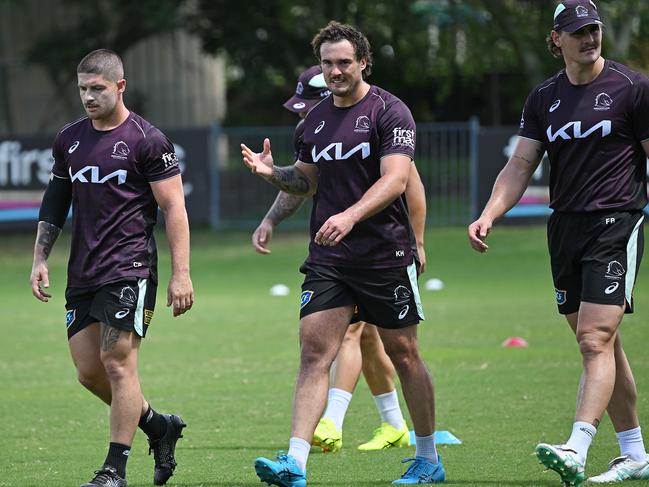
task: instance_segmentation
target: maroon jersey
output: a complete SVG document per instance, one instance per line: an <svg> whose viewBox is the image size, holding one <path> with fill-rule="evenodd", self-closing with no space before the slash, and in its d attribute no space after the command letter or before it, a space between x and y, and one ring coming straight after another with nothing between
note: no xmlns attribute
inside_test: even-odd
<svg viewBox="0 0 649 487"><path fill-rule="evenodd" d="M295 153L295 160L299 159L300 148L302 143L304 128L304 121L303 119L299 121L294 130L293 139L293 145Z"/></svg>
<svg viewBox="0 0 649 487"><path fill-rule="evenodd" d="M360 200L365 193L380 177L380 159L391 154L404 154L412 160L414 156L416 128L411 113L403 102L388 92L372 85L366 96L353 106L342 108L334 106L333 96L323 100L308 113L304 121L303 140L299 160L305 163L314 164L319 168L318 189L315 195L310 224L311 240L307 262L316 264L371 268L383 268L407 266L412 263L412 234L406 209L401 198L396 199L380 212L355 225L351 232L336 246L321 246L314 243L315 234L328 218L345 210Z"/></svg>
<svg viewBox="0 0 649 487"><path fill-rule="evenodd" d="M173 145L162 132L131 111L127 120L118 127L107 131L96 131L87 117L63 127L56 138L53 147L54 164L52 172L55 177L71 179L72 185L72 241L68 269L68 287L94 286L132 276L156 278L157 256L153 230L157 215L157 205L149 184L181 174Z"/></svg>
<svg viewBox="0 0 649 487"><path fill-rule="evenodd" d="M603 70L595 80L585 85L572 85L564 70L535 88L528 97L521 121L519 135L542 142L550 160L550 207L558 211L585 212L614 209L619 210L641 210L647 205L646 178L646 157L641 142L649 138L649 79L619 63L606 59Z"/></svg>

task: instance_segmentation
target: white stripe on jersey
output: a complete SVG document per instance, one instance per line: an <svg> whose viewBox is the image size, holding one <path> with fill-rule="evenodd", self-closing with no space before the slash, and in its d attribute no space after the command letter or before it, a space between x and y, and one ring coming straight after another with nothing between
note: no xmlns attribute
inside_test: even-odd
<svg viewBox="0 0 649 487"><path fill-rule="evenodd" d="M609 66L609 69L618 73L625 77L630 83L632 85L634 85L633 81L625 74L618 70Z"/></svg>
<svg viewBox="0 0 649 487"><path fill-rule="evenodd" d="M146 138L146 136L145 132L141 126L133 119L130 120L139 128L139 129L142 133L144 138Z"/></svg>
<svg viewBox="0 0 649 487"><path fill-rule="evenodd" d="M59 132L58 135L62 134L64 131L73 126L89 118L87 117L83 117L81 118L76 120L65 125L64 126Z"/></svg>

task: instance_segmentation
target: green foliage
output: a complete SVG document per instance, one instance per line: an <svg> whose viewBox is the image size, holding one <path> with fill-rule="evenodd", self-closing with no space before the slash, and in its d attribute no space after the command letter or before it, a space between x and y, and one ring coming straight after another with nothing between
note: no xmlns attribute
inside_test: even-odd
<svg viewBox="0 0 649 487"><path fill-rule="evenodd" d="M481 255L469 250L464 228L437 228L427 233L428 268L421 281L437 276L446 286L438 292L421 291L427 320L419 328L420 349L436 381L438 430L451 430L464 444L439 447L447 468L449 485L478 486L559 486L559 479L552 473L545 474L531 455L536 442L561 442L567 438L574 415L574 396L581 368L578 348L564 320L556 313L543 227L497 228L491 233L489 253ZM157 410L181 413L189 425L177 449L179 467L169 486L259 486L252 467L253 458L287 448L292 393L298 361L297 316L301 275L296 271L306 253L306 235L279 231L271 245L271 256L256 255L249 244L249 234L219 234L197 231L192 236L192 275L196 293L196 306L185 316L175 319L164 305L170 262L162 234L158 235L161 246L159 301L148 337L143 342L139 362L144 393ZM108 409L78 384L66 345L64 303L65 269L69 239L64 234L50 257L52 302L43 305L32 297L27 282L34 236L3 236L0 246L0 293L3 305L0 309L0 380L2 387L0 434L4 451L0 457L0 487L67 487L87 481L105 456L108 440ZM309 485L356 487L387 484L404 472L400 460L415 453L411 448L363 454L353 448L367 439L379 420L366 385L359 384L345 422L343 451L335 456L312 452L309 461ZM626 352L634 369L639 392L639 416L644 423L649 415L649 363L646 352L649 297L646 272L641 272L635 294L638 313L625 317L622 327ZM590 451L587 474L598 474L619 451L610 422L605 418ZM137 433L128 469L129 486L151 486L152 463L143 434ZM509 336L522 336L531 343L528 349L504 349L499 344ZM288 297L270 297L268 289L280 281L292 289ZM640 487L649 482L633 482Z"/></svg>
<svg viewBox="0 0 649 487"><path fill-rule="evenodd" d="M73 20L71 25L61 25L35 38L27 53L28 62L41 66L59 87L76 76L76 72L70 70L70 66L76 66L85 54L99 48L107 48L122 54L142 40L159 33L176 29L179 24L179 9L185 0L139 0L135 2L124 0L89 1L83 0L63 0L68 18Z"/></svg>

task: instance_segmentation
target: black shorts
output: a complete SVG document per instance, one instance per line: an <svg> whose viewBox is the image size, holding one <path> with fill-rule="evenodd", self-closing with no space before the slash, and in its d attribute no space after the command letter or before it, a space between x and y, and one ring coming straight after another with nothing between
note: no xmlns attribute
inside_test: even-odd
<svg viewBox="0 0 649 487"><path fill-rule="evenodd" d="M598 304L625 305L625 313L633 313L632 292L642 257L644 244L643 229L644 216L642 211L612 211L592 213L572 213L556 212L552 214L548 222L548 244L557 303L560 314L570 314L578 311L581 301Z"/></svg>
<svg viewBox="0 0 649 487"><path fill-rule="evenodd" d="M305 274L300 303L300 318L315 312L353 304L357 308L352 322L363 321L385 328L398 329L419 323L424 317L417 282L417 273L414 263L406 267L382 269L361 269L313 264L304 264L299 271Z"/></svg>
<svg viewBox="0 0 649 487"><path fill-rule="evenodd" d="M100 322L123 331L134 332L141 337L145 336L153 314L156 298L156 283L150 279L133 277L114 282L86 288L66 288L66 320L68 339L92 323Z"/></svg>

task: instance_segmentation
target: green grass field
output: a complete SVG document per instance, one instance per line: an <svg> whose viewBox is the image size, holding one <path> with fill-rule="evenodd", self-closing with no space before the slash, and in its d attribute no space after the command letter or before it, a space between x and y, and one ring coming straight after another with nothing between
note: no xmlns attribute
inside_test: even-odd
<svg viewBox="0 0 649 487"><path fill-rule="evenodd" d="M543 228L496 228L490 239L491 250L484 256L470 250L462 228L430 228L427 238L428 269L422 280L437 276L446 284L442 291L422 291L427 320L419 327L421 349L436 381L438 429L451 431L465 443L440 447L450 486L560 486L557 474L544 472L531 455L536 442L565 442L573 420L575 393L581 368L578 348L564 320L556 313ZM297 322L301 275L296 271L306 254L306 235L278 231L269 257L255 254L246 234L217 234L204 231L193 233L192 274L197 299L190 313L176 320L164 305L170 263L163 234L159 236L161 255L158 306L139 358L143 391L156 410L180 413L189 425L177 449L178 468L169 486L260 486L252 466L255 456L271 456L288 445L291 400L298 359ZM65 269L69 240L62 236L50 260L53 299L46 305L32 298L28 283L33 235L0 237L0 384L0 486L75 487L88 480L104 458L108 441L108 409L78 384L66 345L64 301ZM399 461L415 452L406 449L362 454L354 446L368 439L379 420L366 385L361 380L345 422L343 451L335 456L312 452L309 461L309 486L385 486L404 472ZM623 338L638 383L640 416L649 432L649 359L646 342L649 335L649 277L646 263L635 292L638 313L624 319ZM604 420L590 452L587 474L599 474L619 451L609 419ZM152 486L152 462L143 433L137 433L127 471L130 487ZM523 336L531 345L526 349L505 349L499 345L508 336ZM288 297L270 297L268 290L275 283L285 283L292 289Z"/></svg>

